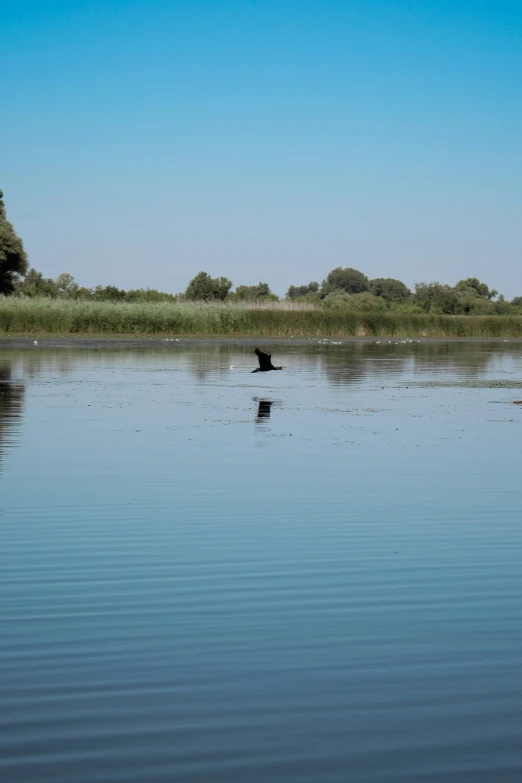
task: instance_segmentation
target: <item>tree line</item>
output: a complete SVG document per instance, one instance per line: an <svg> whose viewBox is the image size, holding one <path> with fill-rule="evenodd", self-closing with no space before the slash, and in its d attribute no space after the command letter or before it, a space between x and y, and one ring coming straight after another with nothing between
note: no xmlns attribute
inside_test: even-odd
<svg viewBox="0 0 522 783"><path fill-rule="evenodd" d="M331 271L321 285L316 281L300 286L290 286L285 296L296 301L317 301L328 307L346 308L361 311L383 312L387 310L393 310L405 313L425 313L451 315L522 315L522 296L517 296L510 301L476 277L470 277L459 281L453 286L437 282L423 283L416 283L413 292L401 280L390 278L382 278L370 279L360 271L352 268L337 267Z"/></svg>
<svg viewBox="0 0 522 783"><path fill-rule="evenodd" d="M452 315L522 315L522 296L517 296L509 301L475 277L463 279L454 286L434 282L416 283L413 292L400 280L389 278L370 279L358 269L337 267L329 272L320 285L316 280L303 285L290 285L284 298L296 302L306 302L328 308L369 312L382 312L390 310L406 313L426 313ZM70 274L64 272L55 279L44 277L42 273L28 266L28 259L22 241L7 218L2 192L0 189L0 294L9 296L61 298L100 301L141 302L178 301L183 300L215 302L234 301L278 301L277 297L265 281L252 286L240 285L233 290L233 283L225 277L212 278L207 272L201 271L190 281L184 293L174 294L151 289L120 289L112 285L89 288L80 286Z"/></svg>

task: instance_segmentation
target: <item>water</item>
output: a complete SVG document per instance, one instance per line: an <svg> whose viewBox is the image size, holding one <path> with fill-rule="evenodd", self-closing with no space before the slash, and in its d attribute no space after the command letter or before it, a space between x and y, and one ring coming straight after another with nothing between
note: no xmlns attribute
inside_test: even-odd
<svg viewBox="0 0 522 783"><path fill-rule="evenodd" d="M522 347L521 343L274 344L274 361L289 366L285 372L249 375L256 364L251 345L166 343L143 348L47 348L42 345L0 350L0 674L0 779L5 783L213 782L242 783L518 783L522 778L522 565L521 504L522 410L511 402L522 397Z"/></svg>

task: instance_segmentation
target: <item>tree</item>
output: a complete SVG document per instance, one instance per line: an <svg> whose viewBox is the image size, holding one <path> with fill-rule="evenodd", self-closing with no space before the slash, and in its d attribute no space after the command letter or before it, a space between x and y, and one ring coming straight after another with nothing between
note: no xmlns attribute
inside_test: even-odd
<svg viewBox="0 0 522 783"><path fill-rule="evenodd" d="M404 283L399 280L390 278L378 278L370 281L370 291L374 296L381 297L388 302L401 303L407 302L411 296L411 291Z"/></svg>
<svg viewBox="0 0 522 783"><path fill-rule="evenodd" d="M336 290L340 290L350 294L354 294L361 293L369 289L369 282L367 277L361 272L352 268L345 268L337 267L328 274L326 279L322 284L321 295L325 296Z"/></svg>
<svg viewBox="0 0 522 783"><path fill-rule="evenodd" d="M497 302L493 303L494 308L494 312L498 315L509 315L512 311L512 307L510 303L506 300L502 294L498 296Z"/></svg>
<svg viewBox="0 0 522 783"><path fill-rule="evenodd" d="M312 281L306 285L296 286L291 285L286 293L286 297L291 299L293 298L302 297L310 295L317 295L320 287L318 282Z"/></svg>
<svg viewBox="0 0 522 783"><path fill-rule="evenodd" d="M470 291L475 292L476 296L490 300L497 296L498 291L494 289L490 290L487 284L481 282L478 278L477 277L464 279L458 282L455 287L458 290Z"/></svg>
<svg viewBox="0 0 522 783"><path fill-rule="evenodd" d="M68 273L62 273L56 278L55 283L57 290L59 295L63 297L72 297L78 291L79 287L75 280L73 276Z"/></svg>
<svg viewBox="0 0 522 783"><path fill-rule="evenodd" d="M51 298L56 297L58 290L55 281L50 278L44 278L41 272L31 268L27 273L23 281L19 283L18 288L19 292L28 297L47 297Z"/></svg>
<svg viewBox="0 0 522 783"><path fill-rule="evenodd" d="M174 302L178 299L176 296L170 293L162 292L155 289L132 289L126 291L125 300L129 302L166 302L164 301Z"/></svg>
<svg viewBox="0 0 522 783"><path fill-rule="evenodd" d="M104 287L97 285L92 294L94 300L101 301L124 301L126 294L125 290L116 288L118 287L110 285Z"/></svg>
<svg viewBox="0 0 522 783"><path fill-rule="evenodd" d="M224 301L227 297L233 283L225 277L211 278L209 274L205 272L201 272L190 281L186 290L185 295L187 299L209 301Z"/></svg>
<svg viewBox="0 0 522 783"><path fill-rule="evenodd" d="M72 295L73 299L87 300L91 299L93 295L93 290L83 286L78 288Z"/></svg>
<svg viewBox="0 0 522 783"><path fill-rule="evenodd" d="M414 303L420 306L426 312L454 315L458 310L458 295L455 289L450 286L441 284L437 282L431 283L416 283L415 288Z"/></svg>
<svg viewBox="0 0 522 783"><path fill-rule="evenodd" d="M349 294L337 288L336 290L324 298L323 303L325 307L341 310L348 310L356 312L376 313L385 312L389 309L386 302L382 297L378 297L368 292L362 292L359 294Z"/></svg>
<svg viewBox="0 0 522 783"><path fill-rule="evenodd" d="M237 287L235 293L235 298L242 300L250 300L265 299L274 300L278 298L271 292L268 283L259 282L258 285L250 286L242 285Z"/></svg>
<svg viewBox="0 0 522 783"><path fill-rule="evenodd" d="M388 306L384 297L378 297L369 292L363 292L353 296L358 311L365 312L373 312L371 313L385 312L388 310Z"/></svg>
<svg viewBox="0 0 522 783"><path fill-rule="evenodd" d="M474 300L470 309L465 311L463 314L480 315L491 315L497 313L496 303L485 298L477 297Z"/></svg>
<svg viewBox="0 0 522 783"><path fill-rule="evenodd" d="M12 225L6 218L6 212L3 200L3 194L0 189L0 294L8 295L14 292L20 277L26 273L28 265L28 259L21 239L16 233Z"/></svg>

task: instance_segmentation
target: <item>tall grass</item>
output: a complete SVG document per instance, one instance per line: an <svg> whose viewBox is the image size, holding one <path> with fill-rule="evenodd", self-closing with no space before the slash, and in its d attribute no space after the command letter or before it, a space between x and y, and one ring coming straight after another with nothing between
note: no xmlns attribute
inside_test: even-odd
<svg viewBox="0 0 522 783"><path fill-rule="evenodd" d="M342 336L479 337L522 337L522 317L502 316L450 316L407 314L390 312L374 314L327 309L308 304L282 303L237 303L215 304L185 302L173 303L120 303L0 297L0 335L49 335L64 336L75 335L138 336L165 335L188 336Z"/></svg>

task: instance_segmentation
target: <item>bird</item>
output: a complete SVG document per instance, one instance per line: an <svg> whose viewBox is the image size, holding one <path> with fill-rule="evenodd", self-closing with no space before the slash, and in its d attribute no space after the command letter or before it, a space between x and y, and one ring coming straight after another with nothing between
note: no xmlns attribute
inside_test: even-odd
<svg viewBox="0 0 522 783"><path fill-rule="evenodd" d="M256 347L254 350L258 357L260 367L250 372L254 373L259 372L264 372L274 370L282 370L287 369L283 366L273 366L271 359L271 354L264 351Z"/></svg>

